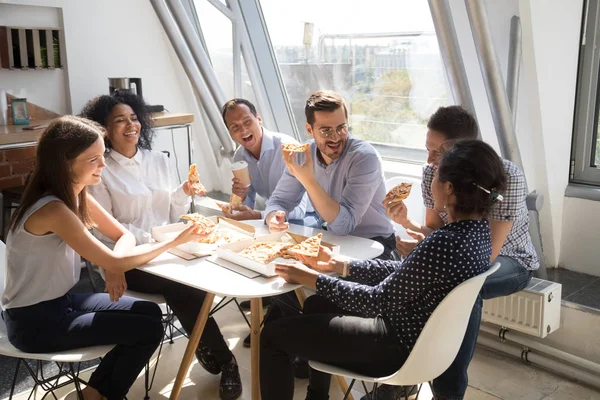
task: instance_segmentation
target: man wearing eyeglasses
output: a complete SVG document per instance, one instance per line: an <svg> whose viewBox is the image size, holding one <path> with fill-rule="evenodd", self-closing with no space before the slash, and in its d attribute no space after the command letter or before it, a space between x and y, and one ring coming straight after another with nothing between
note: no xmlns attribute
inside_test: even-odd
<svg viewBox="0 0 600 400"><path fill-rule="evenodd" d="M300 203L303 195L307 193L316 212L319 226L324 226L333 233L339 235L353 235L373 239L384 245L384 253L378 258L385 259L396 259L394 230L391 221L386 215L382 203L386 191L380 156L368 142L349 136L347 107L342 97L337 93L330 91L319 91L312 94L306 102L305 110L307 132L314 139L305 155L305 163L296 162L303 155L284 151L283 156L287 169L267 203L265 220L271 232L279 232L287 230L289 226L285 216Z"/></svg>

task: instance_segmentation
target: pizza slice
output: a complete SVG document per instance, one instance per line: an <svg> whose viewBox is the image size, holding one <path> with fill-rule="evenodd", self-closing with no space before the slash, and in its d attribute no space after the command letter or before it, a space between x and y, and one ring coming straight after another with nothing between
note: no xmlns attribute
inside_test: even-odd
<svg viewBox="0 0 600 400"><path fill-rule="evenodd" d="M308 238L302 242L286 249L288 254L303 255L309 257L317 257L320 250L320 246L322 238L322 233L320 233L315 236Z"/></svg>
<svg viewBox="0 0 600 400"><path fill-rule="evenodd" d="M230 214L232 214L232 206L230 205L232 204L216 202L217 206L221 209L223 213Z"/></svg>
<svg viewBox="0 0 600 400"><path fill-rule="evenodd" d="M180 216L181 219L188 220L199 225L198 233L206 235L212 232L216 227L215 223L209 219L199 214L195 213L191 213Z"/></svg>
<svg viewBox="0 0 600 400"><path fill-rule="evenodd" d="M384 200L387 201L388 204L400 202L406 200L409 196L412 187L412 183L401 183L390 190L386 195Z"/></svg>
<svg viewBox="0 0 600 400"><path fill-rule="evenodd" d="M282 257L281 252L284 247L289 246L288 244L277 242L263 242L261 243L256 243L248 247L239 253L240 255L257 262L265 264L268 264L277 258Z"/></svg>
<svg viewBox="0 0 600 400"><path fill-rule="evenodd" d="M206 193L206 190L202 184L200 183L200 179L199 174L197 170L196 164L192 164L190 167L188 175L188 181L189 181L192 188L195 192L201 191L205 191Z"/></svg>
<svg viewBox="0 0 600 400"><path fill-rule="evenodd" d="M242 206L242 198L233 193L230 196L230 204L232 208L232 209L240 206L241 204Z"/></svg>
<svg viewBox="0 0 600 400"><path fill-rule="evenodd" d="M305 152L309 149L310 145L310 143L300 144L289 143L287 144L282 145L282 149L283 151L292 152Z"/></svg>

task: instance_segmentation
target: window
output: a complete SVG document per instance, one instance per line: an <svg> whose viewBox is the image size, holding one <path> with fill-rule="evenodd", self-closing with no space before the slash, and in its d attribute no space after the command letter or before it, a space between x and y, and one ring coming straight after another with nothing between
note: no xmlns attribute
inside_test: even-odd
<svg viewBox="0 0 600 400"><path fill-rule="evenodd" d="M261 0L260 3L298 129L306 139L304 104L310 94L320 89L330 89L340 92L347 101L350 113L349 122L353 135L372 142L384 157L413 159L416 149L424 149L427 119L438 107L449 103L450 98L428 3L421 0L376 0L352 3L351 8L346 0L307 0L297 1ZM426 157L423 150L420 157Z"/></svg>
<svg viewBox="0 0 600 400"><path fill-rule="evenodd" d="M600 71L600 55L598 47L600 39L600 4L595 1L588 1L586 5L584 24L582 35L580 53L575 125L570 176L572 182L594 185L600 185L600 127L599 123L600 101L599 79Z"/></svg>

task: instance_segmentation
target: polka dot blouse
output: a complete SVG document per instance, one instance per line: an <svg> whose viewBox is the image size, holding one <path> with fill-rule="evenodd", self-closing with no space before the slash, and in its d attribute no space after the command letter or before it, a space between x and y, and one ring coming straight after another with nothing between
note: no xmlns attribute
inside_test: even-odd
<svg viewBox="0 0 600 400"><path fill-rule="evenodd" d="M485 271L490 267L491 247L490 229L487 221L470 220L451 223L431 233L411 252L404 262L381 260L352 261L350 265L350 276L345 280L321 274L317 280L317 293L328 298L344 309L368 317L385 316L395 328L399 341L411 351L420 333L432 312L451 290L464 281Z"/></svg>

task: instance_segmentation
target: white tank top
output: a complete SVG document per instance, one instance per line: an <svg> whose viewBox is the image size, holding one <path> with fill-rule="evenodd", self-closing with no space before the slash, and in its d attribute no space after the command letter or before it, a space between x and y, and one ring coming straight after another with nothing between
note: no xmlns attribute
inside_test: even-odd
<svg viewBox="0 0 600 400"><path fill-rule="evenodd" d="M45 196L32 205L26 212L14 231L9 232L6 244L6 264L5 289L1 299L2 309L7 309L28 306L63 296L79 281L81 266L80 256L56 234L52 233L40 236L29 233L25 230L24 225L30 215L52 201L62 201L54 196Z"/></svg>

